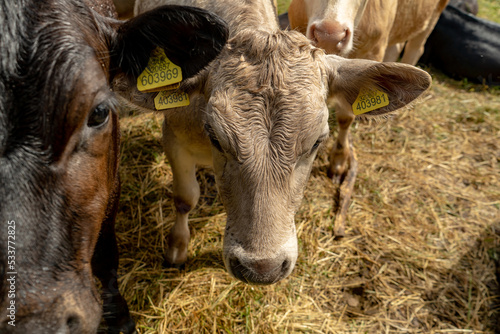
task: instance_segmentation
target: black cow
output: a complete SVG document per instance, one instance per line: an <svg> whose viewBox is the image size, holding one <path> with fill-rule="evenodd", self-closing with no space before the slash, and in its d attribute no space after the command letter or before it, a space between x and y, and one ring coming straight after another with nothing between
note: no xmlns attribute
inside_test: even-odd
<svg viewBox="0 0 500 334"><path fill-rule="evenodd" d="M194 75L216 56L225 43L227 36L227 26L221 20L205 11L186 7L166 6L144 14L125 23L116 20L112 1L46 0L0 0L0 333L82 333L96 333L103 313L110 333L133 333L135 329L126 304L118 290L117 281L118 255L114 227L120 188L118 174L119 132L115 97L110 84L117 74L135 77L145 67L151 52L157 46L164 48L170 60L181 67L185 78ZM98 294L93 274L102 282L102 302Z"/></svg>
<svg viewBox="0 0 500 334"><path fill-rule="evenodd" d="M281 29L285 30L290 28L290 25L288 16L288 12L286 12L284 13L279 15L278 18L279 25Z"/></svg>
<svg viewBox="0 0 500 334"><path fill-rule="evenodd" d="M491 85L500 85L500 24L478 18L453 6L447 6L443 12L433 31L427 40L424 53L420 59L420 63L433 66L451 77L458 79L466 78L471 81Z"/></svg>

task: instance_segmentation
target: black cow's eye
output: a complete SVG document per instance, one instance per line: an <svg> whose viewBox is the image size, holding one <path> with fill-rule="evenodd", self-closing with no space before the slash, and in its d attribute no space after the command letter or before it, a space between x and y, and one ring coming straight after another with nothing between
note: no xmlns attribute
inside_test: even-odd
<svg viewBox="0 0 500 334"><path fill-rule="evenodd" d="M110 112L110 108L106 105L104 104L100 104L93 110L88 119L87 125L90 127L95 127L93 128L99 127L106 123L108 121Z"/></svg>

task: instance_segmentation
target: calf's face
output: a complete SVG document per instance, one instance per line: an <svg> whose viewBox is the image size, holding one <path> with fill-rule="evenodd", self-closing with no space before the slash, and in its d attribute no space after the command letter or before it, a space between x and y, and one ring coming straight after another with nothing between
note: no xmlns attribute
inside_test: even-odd
<svg viewBox="0 0 500 334"><path fill-rule="evenodd" d="M391 104L366 114L382 114L399 109L415 99L429 87L430 81L428 74L411 66L345 59L337 56L325 56L322 51L311 46L307 39L298 32L280 32L273 34L257 31L243 31L230 40L227 47L201 80L205 83L204 93L208 102L205 115L205 130L211 142L214 168L220 195L227 211L227 221L224 239L223 256L226 267L231 274L245 282L269 284L284 278L293 270L298 254L294 217L299 207L318 147L329 136L327 101L332 98L352 112L352 105L361 89L378 89L387 93Z"/></svg>
<svg viewBox="0 0 500 334"><path fill-rule="evenodd" d="M0 45L7 45L0 66L0 219L3 230L0 234L0 333L95 333L100 322L102 305L94 283L94 263L115 261L92 258L103 221L114 223L119 193L118 167L119 137L116 99L109 84L118 72L135 79L139 69L145 65L153 48L160 46L173 59L177 59L187 77L196 73L215 57L226 41L226 25L214 16L203 11L179 7L163 7L124 23L104 18L79 1L55 1L0 3Z"/></svg>
<svg viewBox="0 0 500 334"><path fill-rule="evenodd" d="M288 275L294 267L297 257L297 240L295 231L294 216L301 202L303 192L318 146L329 136L328 111L325 101L327 83L322 77L323 68L306 42L303 46L307 51L294 46L288 35L277 35L275 41L267 34L254 32L250 35L241 34L233 39L216 72L210 74L209 81L215 83L208 103L206 128L212 142L214 167L220 194L227 210L227 220L224 244L224 259L229 272L242 280L258 283L272 283ZM273 43L273 51L261 48L260 44Z"/></svg>

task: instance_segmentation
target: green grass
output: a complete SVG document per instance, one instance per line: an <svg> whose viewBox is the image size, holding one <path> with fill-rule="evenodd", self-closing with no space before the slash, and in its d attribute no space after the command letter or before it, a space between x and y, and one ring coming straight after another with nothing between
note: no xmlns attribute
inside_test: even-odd
<svg viewBox="0 0 500 334"><path fill-rule="evenodd" d="M479 7L479 11L477 16L486 19L500 23L500 1L498 0L480 0L478 1Z"/></svg>
<svg viewBox="0 0 500 334"><path fill-rule="evenodd" d="M287 11L287 9L291 1L292 0L279 0L277 1L278 5L278 13L281 14Z"/></svg>

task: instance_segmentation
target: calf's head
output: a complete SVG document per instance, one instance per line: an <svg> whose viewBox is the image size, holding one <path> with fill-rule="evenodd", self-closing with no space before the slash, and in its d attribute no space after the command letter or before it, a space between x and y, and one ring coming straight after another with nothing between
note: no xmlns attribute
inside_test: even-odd
<svg viewBox="0 0 500 334"><path fill-rule="evenodd" d="M207 71L185 83L184 87L193 95L202 94L207 102L204 125L212 147L213 164L220 195L227 211L227 222L224 239L223 256L226 267L231 274L243 281L260 284L270 284L287 276L293 270L298 254L294 217L299 207L318 147L329 135L327 101L333 100L350 111L361 89L370 90L377 89L387 94L390 101L388 105L365 114L365 116L384 114L402 108L422 94L430 86L430 76L425 72L409 65L345 59L337 56L326 56L323 51L312 46L305 36L297 32L270 32L253 30L240 32L231 39L226 48Z"/></svg>
<svg viewBox="0 0 500 334"><path fill-rule="evenodd" d="M194 75L218 54L226 39L226 29L223 22L204 11L178 7L163 7L123 23L102 16L81 1L71 0L22 0L0 2L0 42L2 53L0 63L0 235L0 333L95 333L101 318L101 306L92 275L91 262L102 221L114 219L119 192L118 167L119 137L116 100L110 86L113 75L123 72L136 77L138 69L144 67L153 48L159 46L182 67L186 76Z"/></svg>
<svg viewBox="0 0 500 334"><path fill-rule="evenodd" d="M307 36L312 41L314 45L325 50L329 54L335 54L346 56L350 53L353 47L353 40L354 32L365 10L368 0L293 0L288 10L290 25L292 29L296 28Z"/></svg>

